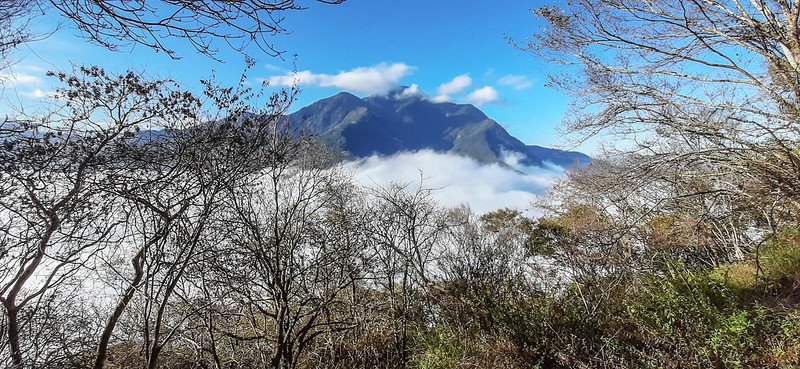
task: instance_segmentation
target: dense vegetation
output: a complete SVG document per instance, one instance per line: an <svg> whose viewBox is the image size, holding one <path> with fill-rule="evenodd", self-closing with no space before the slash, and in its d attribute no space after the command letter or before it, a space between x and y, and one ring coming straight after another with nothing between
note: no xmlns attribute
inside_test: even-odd
<svg viewBox="0 0 800 369"><path fill-rule="evenodd" d="M573 169L536 206L538 218L508 208L485 214L436 205L423 179L369 189L354 184L333 154L301 131L290 130L283 119L296 91L274 94L263 107L251 106L261 98L246 86L228 87L204 80L204 94L194 94L173 81L149 80L134 73L115 75L95 66L50 76L60 82L50 111L7 118L0 126L0 366L14 368L254 368L630 368L800 367L800 192L800 25L800 6L783 0L742 2L580 0L535 11L544 25L541 34L519 46L577 69L551 82L575 97L575 110L566 121L568 130L587 139L598 134L619 135L621 144L586 167ZM201 52L213 54L205 42L229 36L191 27L210 18L213 25L236 24L238 11L220 12L217 2L174 2L186 16L161 20L168 30L149 34L142 21L119 14L159 15L152 7L95 8L99 1L59 9L70 2L50 1L52 6L80 26L94 42L111 47L128 41L170 52L156 40L177 28ZM30 13L25 2L9 2L0 12L0 37L10 37L0 53L10 52L20 42L10 20ZM270 14L284 7L252 0L238 2Z"/></svg>
<svg viewBox="0 0 800 369"><path fill-rule="evenodd" d="M705 190L704 195L661 197L656 208L647 208L641 187L624 189L633 182L613 181L622 198L601 183L612 172L608 161L598 160L583 169L576 168L542 200L542 217L531 218L508 208L477 216L467 208L438 207L422 180L369 189L355 185L337 163L337 156L286 124L281 116L292 99L292 91L272 97L270 105L259 111L246 104L254 95L247 87L223 88L209 80L202 99L168 81L147 81L132 73L114 77L97 68L81 68L75 75L53 74L66 85L56 93L64 107L52 114L2 124L2 283L4 365L14 367L214 367L225 368L388 367L445 368L470 367L789 367L800 364L800 294L800 234L789 207L775 204L770 213L737 203L736 198Z"/></svg>

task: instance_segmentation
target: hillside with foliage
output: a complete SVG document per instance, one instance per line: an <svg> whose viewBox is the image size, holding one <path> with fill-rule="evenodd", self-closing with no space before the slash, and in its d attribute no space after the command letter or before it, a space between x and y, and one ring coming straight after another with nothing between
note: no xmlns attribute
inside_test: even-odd
<svg viewBox="0 0 800 369"><path fill-rule="evenodd" d="M800 329L800 237L790 199L775 196L768 211L721 190L653 199L653 182L609 180L615 174L630 171L605 159L574 170L539 203L543 216L533 219L516 210L502 209L479 216L466 207L448 208L435 204L423 178L383 187L361 187L352 182L335 153L285 124L282 115L292 98L291 90L273 97L267 109L257 110L246 102L255 95L248 87L225 88L206 80L206 98L197 97L169 81L149 81L131 73L115 77L98 68L81 68L75 75L53 74L66 85L56 92L64 105L60 113L6 122L2 124L2 286L4 367L57 367L380 368L789 367L800 365Z"/></svg>
<svg viewBox="0 0 800 369"><path fill-rule="evenodd" d="M552 76L550 84L575 98L564 127L578 139L598 138L618 143L584 168L574 168L534 205L537 217L509 208L478 215L465 206L450 208L435 203L423 177L385 186L357 186L335 152L284 119L298 92L292 88L264 98L243 79L234 87L206 79L199 94L172 80L151 79L133 72L114 74L96 66L49 74L59 85L48 108L7 117L0 125L0 366L6 368L669 368L800 368L800 5L786 1L687 1L578 0L535 10L542 32L516 46L563 65L566 74ZM219 8L217 1L171 2L184 16L162 19L154 30L142 15L160 15L149 7L104 7L105 2L50 2L94 42L107 47L133 42L172 54L159 40L174 35L213 57L208 42L234 36L195 24L238 25L242 9L255 11L254 23L239 24L239 37L264 36L273 12L299 9L292 1L273 3L250 0L237 2L243 9ZM0 55L6 55L31 35L13 30L33 9L16 0L0 7ZM260 48L274 52L267 39L258 38Z"/></svg>

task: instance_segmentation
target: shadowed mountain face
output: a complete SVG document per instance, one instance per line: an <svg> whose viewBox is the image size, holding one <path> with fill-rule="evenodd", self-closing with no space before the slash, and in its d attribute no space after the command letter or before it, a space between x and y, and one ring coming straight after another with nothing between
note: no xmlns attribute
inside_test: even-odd
<svg viewBox="0 0 800 369"><path fill-rule="evenodd" d="M365 157L376 154L389 155L403 151L414 151L426 149L465 156L486 164L494 163L505 165L504 158L513 156L517 164L528 166L541 166L545 161L564 167L588 164L591 159L585 154L542 147L526 145L512 136L496 122L472 105L448 103L433 103L418 95L403 94L403 87L384 96L372 96L362 99L345 92L318 101L288 116L291 125L319 137L326 144L343 150L355 157Z"/></svg>

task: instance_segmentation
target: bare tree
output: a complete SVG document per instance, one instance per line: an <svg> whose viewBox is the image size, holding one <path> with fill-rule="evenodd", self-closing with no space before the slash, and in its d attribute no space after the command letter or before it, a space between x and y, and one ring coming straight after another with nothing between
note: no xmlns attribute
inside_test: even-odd
<svg viewBox="0 0 800 369"><path fill-rule="evenodd" d="M102 193L101 184L119 172L110 164L116 160L115 151L120 140L135 134L139 125L163 113L150 96L142 96L139 84L130 83L131 75L114 80L99 78L92 82L84 82L77 78L63 74L58 76L69 86L56 93L65 101L64 110L38 119L6 122L3 152L3 189L2 193L3 229L3 267L2 301L7 321L7 340L13 366L32 365L22 351L24 337L19 337L24 324L17 319L25 309L33 309L25 314L33 320L43 300L53 293L69 291L69 285L81 280L76 276L91 257L99 251L118 242L115 230L122 220L111 211L114 201ZM97 69L83 69L84 73L98 77L103 73ZM107 89L99 87L114 86Z"/></svg>
<svg viewBox="0 0 800 369"><path fill-rule="evenodd" d="M262 168L263 151L293 96L290 92L273 95L264 110L251 109L248 103L254 96L248 88L223 88L207 82L206 103L168 81L148 81L133 72L114 77L95 67L81 69L77 75L53 74L67 86L55 92L64 108L50 115L26 121L8 121L2 125L2 188L0 192L2 259L0 297L4 310L3 348L9 351L8 365L16 367L58 365L54 360L84 361L89 346L96 345L95 367L104 367L110 349L116 342L115 330L122 318L140 323L146 366L157 367L159 354L198 308L188 302L199 290L187 282L188 267L207 254L203 240L209 236L206 230L219 206L219 197ZM82 345L64 346L62 336L43 337L35 330L50 330L44 322L58 304L66 306L79 297L87 298L85 288L96 290L100 302L116 299L109 310L100 310L105 322L95 334L66 337L83 339ZM139 319L127 308L142 301ZM194 309L175 313L178 305Z"/></svg>
<svg viewBox="0 0 800 369"><path fill-rule="evenodd" d="M742 199L764 196L783 202L783 210L797 209L799 163L796 149L800 135L796 124L799 99L797 58L800 53L797 38L798 4L786 1L707 1L679 0L660 2L616 0L579 0L571 3L570 7L544 7L535 11L547 24L546 31L528 42L527 47L545 57L564 63L569 71L581 70L581 79L559 74L551 77L551 84L573 94L576 103L574 112L566 122L569 130L590 136L602 132L621 135L625 143L622 148L638 156L640 176L663 168L712 183L711 191L735 193Z"/></svg>
<svg viewBox="0 0 800 369"><path fill-rule="evenodd" d="M443 254L440 264L446 280L456 294L485 293L501 300L506 297L507 288L515 289L531 279L527 275L526 261L530 254L527 243L532 222L515 210L503 209L477 217L468 208L458 208L451 211L450 217L453 224L448 230L448 247Z"/></svg>
<svg viewBox="0 0 800 369"><path fill-rule="evenodd" d="M545 30L526 43L525 48L564 65L564 73L551 76L550 84L574 96L573 112L565 119L565 128L581 140L594 136L617 138L616 147L605 152L607 159L572 177L562 190L571 187L575 194L566 196L586 205L596 206L628 237L639 239L631 250L649 249L639 256L653 257L656 250L696 264L714 265L722 261L742 259L747 252L757 249L764 239L756 229L769 233L785 222L797 222L800 169L797 148L800 143L798 125L798 81L797 4L785 1L708 1L678 0L661 2L616 0L579 0L569 7L549 6L535 12L546 24ZM655 223L698 241L693 248L675 245L669 251L652 243Z"/></svg>
<svg viewBox="0 0 800 369"><path fill-rule="evenodd" d="M0 69L6 68L8 59L9 53L21 44L33 40L34 36L32 32L29 28L29 20L34 11L34 5L31 1L17 0L9 0L0 3L0 60L5 64L0 64Z"/></svg>
<svg viewBox="0 0 800 369"><path fill-rule="evenodd" d="M632 155L596 160L588 168L570 171L565 180L553 186L540 204L549 216L560 217L571 208L586 207L600 212L607 221L605 227L616 239L624 242L608 242L609 246L617 244L625 246L626 250L622 250L634 270L645 270L669 260L680 260L689 265L715 266L720 262L740 260L754 240L744 233L730 234L717 232L726 228L738 230L746 229L762 218L760 211L754 211L742 203L740 193L722 188L720 184L705 177L695 177L680 164L651 167L650 158ZM673 237L667 237L674 231Z"/></svg>
<svg viewBox="0 0 800 369"><path fill-rule="evenodd" d="M175 59L180 58L175 45L170 41L183 40L199 53L215 58L221 46L245 53L248 46L253 45L270 56L279 56L282 52L271 43L270 37L288 32L283 26L284 14L306 8L294 0L247 0L225 1L208 0L198 1L143 1L34 0L30 1L11 0L0 3L0 56L33 38L33 34L24 25L37 15L57 15L77 28L82 36L93 43L114 50L129 46L140 45L166 54ZM320 3L341 4L346 0L315 0Z"/></svg>
<svg viewBox="0 0 800 369"><path fill-rule="evenodd" d="M429 289L439 289L438 280L434 269L441 253L448 225L444 212L431 199L431 194L434 189L424 187L424 177L415 186L411 183L390 185L373 189L371 211L373 215L369 230L374 256L373 279L377 287L386 297L387 309L392 327L388 327L394 336L394 349L399 357L399 362L405 366L410 356L410 342L413 327L422 324L422 308Z"/></svg>
<svg viewBox="0 0 800 369"><path fill-rule="evenodd" d="M144 133L121 148L119 166L125 168L103 187L111 195L119 199L129 227L129 253L123 253L130 263L127 268L117 268L114 263L108 262L115 274L123 277L124 284L115 289L121 292L99 340L95 367L103 368L115 328L131 302L140 302L136 316L128 318L139 326L146 367L157 367L159 356L178 334L187 321L206 307L194 305L191 301L202 293L188 277L190 268L213 251L204 240L210 237L208 229L218 217L212 215L220 209L223 195L235 188L263 168L264 153L273 141L274 128L293 99L293 92L273 94L264 109L253 109L249 103L260 95L243 86L244 75L238 88L224 88L206 81L206 105L189 92L165 91L160 84L154 85L152 91L140 85L142 91L165 96L161 110L165 114L150 122L159 124L164 129Z"/></svg>
<svg viewBox="0 0 800 369"><path fill-rule="evenodd" d="M231 254L219 257L218 280L226 279L232 292L226 299L240 310L234 315L229 314L227 323L217 328L217 336L251 344L253 351L265 356L255 361L272 368L294 368L301 363L310 346L321 337L353 328L353 317L349 308L356 297L353 292L364 277L363 264L364 233L358 222L353 222L351 211L357 198L348 194L349 183L338 173L340 169L332 165L324 151L307 139L295 139L287 126L275 125L273 140L262 153L263 170L249 177L251 185L232 190L228 195L227 213L228 239L222 243Z"/></svg>

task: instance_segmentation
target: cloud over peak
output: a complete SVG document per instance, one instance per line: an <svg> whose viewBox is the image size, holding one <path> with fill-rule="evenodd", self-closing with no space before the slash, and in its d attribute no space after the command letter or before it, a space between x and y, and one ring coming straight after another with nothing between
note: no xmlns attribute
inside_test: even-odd
<svg viewBox="0 0 800 369"><path fill-rule="evenodd" d="M463 74L453 78L451 81L442 84L438 87L437 91L437 95L431 101L438 102L445 102L450 101L450 95L459 94L472 85L472 81L471 77L467 74Z"/></svg>
<svg viewBox="0 0 800 369"><path fill-rule="evenodd" d="M476 105L477 106L481 106L486 104L495 102L499 100L499 94L493 87L489 86L485 86L485 87L478 89L467 95L466 100Z"/></svg>
<svg viewBox="0 0 800 369"><path fill-rule="evenodd" d="M420 90L418 84L412 84L412 85L404 89L393 97L398 100L402 100L410 98L424 98L424 94Z"/></svg>
<svg viewBox="0 0 800 369"><path fill-rule="evenodd" d="M382 63L367 67L358 67L335 74L316 73L309 70L289 72L264 79L269 85L282 87L303 86L330 87L350 92L371 95L386 95L391 93L393 98L404 99L413 97L418 98L423 98L436 103L452 102L471 103L480 106L500 101L499 92L493 86L486 86L474 90L467 95L468 89L473 86L473 79L467 74L461 74L444 83L440 84L436 90L436 94L432 96L424 94L418 84L412 84L398 93L391 92L402 85L401 80L413 73L416 68L403 63ZM517 87L532 83L523 76L509 75L500 79L497 83L515 83ZM266 66L267 69L277 69L270 66Z"/></svg>
<svg viewBox="0 0 800 369"><path fill-rule="evenodd" d="M381 63L370 67L359 67L333 75L329 74L318 74L307 70L278 76L274 76L267 79L270 85L288 87L295 85L312 85L322 87L334 87L353 92L371 94L383 94L400 85L400 80L413 72L414 68L404 63Z"/></svg>
<svg viewBox="0 0 800 369"><path fill-rule="evenodd" d="M467 74L463 74L455 77L450 81L440 85L437 91L439 95L446 95L457 94L463 91L472 85L472 81L471 77Z"/></svg>

